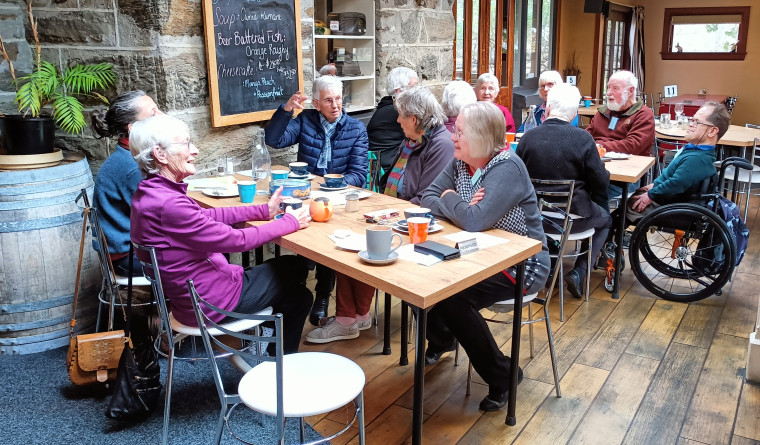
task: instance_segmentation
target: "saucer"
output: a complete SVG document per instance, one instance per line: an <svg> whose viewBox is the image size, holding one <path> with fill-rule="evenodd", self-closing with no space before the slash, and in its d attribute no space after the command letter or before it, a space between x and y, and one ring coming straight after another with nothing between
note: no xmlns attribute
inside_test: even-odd
<svg viewBox="0 0 760 445"><path fill-rule="evenodd" d="M235 197L239 196L237 188L205 188L201 190L204 195L212 197L223 198Z"/></svg>
<svg viewBox="0 0 760 445"><path fill-rule="evenodd" d="M364 261L371 264L380 265L384 265L389 264L394 262L398 259L399 255L396 251L391 252L388 258L380 260L370 259L366 250L358 252L359 257Z"/></svg>
<svg viewBox="0 0 760 445"><path fill-rule="evenodd" d="M630 154L621 153L613 152L607 152L602 158L602 160L624 160L630 158Z"/></svg>
<svg viewBox="0 0 760 445"><path fill-rule="evenodd" d="M319 186L321 190L328 191L336 191L343 190L348 188L348 185L344 183L342 186L338 187L330 187L326 185L323 183L319 183Z"/></svg>
<svg viewBox="0 0 760 445"><path fill-rule="evenodd" d="M392 229L404 234L408 234L409 233L407 225L402 225L398 223L402 222L401 221L391 224ZM428 230L428 234L437 233L445 228L441 225L436 223L430 226ZM406 220L401 220L404 221Z"/></svg>
<svg viewBox="0 0 760 445"><path fill-rule="evenodd" d="M295 174L294 172L290 172L288 175L289 180L290 179L301 179L310 180L316 177L316 175L309 173L302 175Z"/></svg>

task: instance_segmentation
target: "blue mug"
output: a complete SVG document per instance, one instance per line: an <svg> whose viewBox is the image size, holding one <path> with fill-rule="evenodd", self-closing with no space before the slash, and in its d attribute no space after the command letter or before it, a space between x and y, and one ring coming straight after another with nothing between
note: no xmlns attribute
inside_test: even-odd
<svg viewBox="0 0 760 445"><path fill-rule="evenodd" d="M423 208L408 208L404 210L404 214L406 219L417 217L421 217L430 219L430 225L435 224L435 220L429 208Z"/></svg>

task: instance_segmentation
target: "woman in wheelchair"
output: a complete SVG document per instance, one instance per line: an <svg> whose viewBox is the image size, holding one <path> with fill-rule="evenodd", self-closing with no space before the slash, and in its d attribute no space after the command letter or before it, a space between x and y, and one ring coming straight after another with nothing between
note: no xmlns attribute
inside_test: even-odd
<svg viewBox="0 0 760 445"><path fill-rule="evenodd" d="M691 120L685 138L688 143L679 152L663 174L650 184L637 190L631 198L626 214L626 220L637 226L630 237L629 254L632 270L643 286L659 297L680 301L694 301L719 292L734 270L736 249L731 233L722 219L715 212L719 196L716 194L715 145L728 129L730 118L724 106L716 102L708 102L700 108ZM614 228L619 226L614 222L603 256L614 251ZM620 209L613 213L613 219L618 220L623 213ZM725 163L741 162L729 160ZM608 270L612 262L607 261ZM712 200L713 206L706 206Z"/></svg>

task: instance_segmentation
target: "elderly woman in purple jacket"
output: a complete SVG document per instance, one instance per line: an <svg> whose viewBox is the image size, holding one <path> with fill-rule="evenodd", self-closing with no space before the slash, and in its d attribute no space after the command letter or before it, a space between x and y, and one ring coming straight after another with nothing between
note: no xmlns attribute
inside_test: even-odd
<svg viewBox="0 0 760 445"><path fill-rule="evenodd" d="M400 146L392 167L381 180L381 187L386 195L393 196L419 204L422 194L444 168L450 164L454 156L454 143L451 138L451 134L445 126L446 118L434 95L426 86L415 86L396 95L395 106L398 111L398 121L404 132L405 137ZM337 274L336 293L336 317L321 319L320 326L308 333L306 340L315 343L322 343L359 337L359 331L371 328L369 311L374 291L373 287L342 274Z"/></svg>
<svg viewBox="0 0 760 445"><path fill-rule="evenodd" d="M229 311L252 313L270 306L284 316L284 352L297 351L304 322L309 310L312 294L305 286L306 269L303 259L295 256L283 256L245 270L240 266L229 264L223 253L246 251L279 237L309 226L309 217L304 209L290 210L278 220L258 226L241 229L232 228L234 224L251 220L270 220L279 212L280 190L275 193L267 204L208 209L202 208L186 194L188 185L181 181L195 173L194 162L199 150L190 140L187 125L175 118L163 114L134 123L130 133L130 149L141 169L147 176L140 184L132 199L131 218L131 240L136 243L155 247L164 290L171 298L173 316L181 323L194 326L196 322L186 284L186 279L193 279L198 292L212 304ZM210 314L211 318L218 321L225 317L221 314Z"/></svg>

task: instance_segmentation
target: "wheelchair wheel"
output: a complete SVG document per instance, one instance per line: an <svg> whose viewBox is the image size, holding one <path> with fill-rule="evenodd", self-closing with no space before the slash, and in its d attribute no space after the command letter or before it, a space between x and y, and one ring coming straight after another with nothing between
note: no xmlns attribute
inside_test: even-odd
<svg viewBox="0 0 760 445"><path fill-rule="evenodd" d="M629 250L631 267L636 277L644 287L658 297L673 301L688 302L696 301L718 293L730 278L735 266L735 247L728 227L715 213L703 207L693 204L673 204L661 207L640 220L632 235Z"/></svg>

